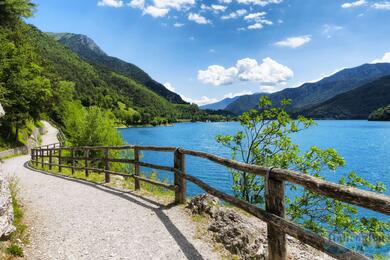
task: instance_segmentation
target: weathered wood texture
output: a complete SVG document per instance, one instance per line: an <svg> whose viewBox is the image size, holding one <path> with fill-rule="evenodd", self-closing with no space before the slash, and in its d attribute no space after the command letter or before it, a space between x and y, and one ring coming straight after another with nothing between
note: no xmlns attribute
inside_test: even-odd
<svg viewBox="0 0 390 260"><path fill-rule="evenodd" d="M140 153L139 149L135 148L134 149L134 158L135 162L134 169L134 174L136 177L140 177L140 167L139 163L140 159ZM139 178L135 178L135 183L134 181L135 189L136 190L140 190L140 185Z"/></svg>
<svg viewBox="0 0 390 260"><path fill-rule="evenodd" d="M186 201L186 181L184 177L185 173L185 159L184 154L179 151L179 149L176 149L174 153L174 167L175 171L174 178L174 183L176 187L175 194L175 202L179 204L184 204Z"/></svg>

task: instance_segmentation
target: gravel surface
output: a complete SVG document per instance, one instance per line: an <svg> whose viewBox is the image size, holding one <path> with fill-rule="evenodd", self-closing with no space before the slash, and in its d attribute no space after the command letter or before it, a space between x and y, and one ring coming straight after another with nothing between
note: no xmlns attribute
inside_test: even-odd
<svg viewBox="0 0 390 260"><path fill-rule="evenodd" d="M206 242L192 238L195 234L195 226L184 212L180 206L168 208L148 199L139 197L136 193L129 193L103 186L29 170L22 165L29 160L29 156L22 156L6 160L1 166L3 174L18 176L20 183L20 196L26 208L25 217L30 230L30 244L25 247L25 258L30 259L216 259L220 258ZM57 143L57 131L45 122L48 132L43 137L43 144Z"/></svg>

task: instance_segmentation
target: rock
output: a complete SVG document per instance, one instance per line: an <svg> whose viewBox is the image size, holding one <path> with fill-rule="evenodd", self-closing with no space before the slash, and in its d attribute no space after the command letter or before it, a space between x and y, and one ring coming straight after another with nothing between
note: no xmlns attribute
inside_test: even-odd
<svg viewBox="0 0 390 260"><path fill-rule="evenodd" d="M222 243L227 250L234 254L238 255L242 259L266 259L266 247L267 243L264 239L265 236L260 234L252 224L248 222L240 215L232 209L220 209L217 213L212 223L208 229L214 233L216 241Z"/></svg>
<svg viewBox="0 0 390 260"><path fill-rule="evenodd" d="M213 196L206 194L201 194L203 195L199 195L192 198L187 207L188 208L192 211L192 214L207 215L214 217L217 211L218 211L219 199Z"/></svg>
<svg viewBox="0 0 390 260"><path fill-rule="evenodd" d="M204 194L192 198L187 207L192 211L192 214L207 215L211 216L211 223L208 229L213 233L216 241L224 245L225 248L233 254L237 255L242 259L266 259L267 243L264 239L267 234L260 234L260 231L256 229L253 225L245 220L242 216L232 209L226 209L220 206L219 205L219 199L208 194Z"/></svg>
<svg viewBox="0 0 390 260"><path fill-rule="evenodd" d="M0 105L0 118L4 116L5 114L5 112L1 104Z"/></svg>
<svg viewBox="0 0 390 260"><path fill-rule="evenodd" d="M0 238L7 237L14 231L15 231L15 227L13 226L14 216L13 211L11 194L8 186L8 182L2 177L0 175Z"/></svg>

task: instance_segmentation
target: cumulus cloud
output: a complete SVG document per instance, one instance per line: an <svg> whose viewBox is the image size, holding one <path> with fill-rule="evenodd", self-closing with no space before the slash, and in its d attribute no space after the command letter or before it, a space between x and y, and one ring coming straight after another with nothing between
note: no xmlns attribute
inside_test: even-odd
<svg viewBox="0 0 390 260"><path fill-rule="evenodd" d="M390 10L390 1L386 1L382 2L375 3L371 6L375 9L384 10Z"/></svg>
<svg viewBox="0 0 390 260"><path fill-rule="evenodd" d="M265 26L263 25L270 25L274 24L270 21L264 18L264 17L266 14L266 12L258 12L256 13L251 13L245 16L244 19L245 20L249 22L255 22L255 23L248 26L247 28L250 29L254 30L255 29L261 29Z"/></svg>
<svg viewBox="0 0 390 260"><path fill-rule="evenodd" d="M263 7L270 4L279 4L283 2L283 0L237 0L238 3L245 4L250 4L263 6Z"/></svg>
<svg viewBox="0 0 390 260"><path fill-rule="evenodd" d="M162 17L166 15L169 11L169 9L165 8L160 8L153 6L149 6L143 10L144 15L145 14L148 14L154 17Z"/></svg>
<svg viewBox="0 0 390 260"><path fill-rule="evenodd" d="M286 39L275 43L275 45L281 47L285 47L296 48L308 43L311 41L311 36L309 35L304 35L302 36L292 37L286 38Z"/></svg>
<svg viewBox="0 0 390 260"><path fill-rule="evenodd" d="M195 4L195 0L154 0L154 5L159 8L163 8L172 9L181 10L184 8L191 6Z"/></svg>
<svg viewBox="0 0 390 260"><path fill-rule="evenodd" d="M221 19L226 20L231 19L235 19L239 17L244 16L247 12L247 10L245 9L241 9L237 10L228 14L228 15L221 16Z"/></svg>
<svg viewBox="0 0 390 260"><path fill-rule="evenodd" d="M98 2L98 6L105 6L117 8L124 6L124 5L123 1L119 0L102 0Z"/></svg>
<svg viewBox="0 0 390 260"><path fill-rule="evenodd" d="M390 63L390 52L386 52L381 59L377 59L371 62L372 63Z"/></svg>
<svg viewBox="0 0 390 260"><path fill-rule="evenodd" d="M294 76L292 70L268 57L264 59L260 65L255 59L246 58L237 61L235 66L228 68L218 65L211 65L205 70L198 70L198 80L205 84L210 84L216 86L226 85L234 83L236 80L241 81L246 81L257 82L261 84L272 85L283 82Z"/></svg>
<svg viewBox="0 0 390 260"><path fill-rule="evenodd" d="M353 8L365 5L367 4L367 1L365 0L356 0L358 1L348 2L347 2L341 5L342 8Z"/></svg>
<svg viewBox="0 0 390 260"><path fill-rule="evenodd" d="M207 24L211 23L211 21L207 19L203 16L202 16L199 14L193 13L189 13L188 18L188 20L193 21L196 23L201 24Z"/></svg>
<svg viewBox="0 0 390 260"><path fill-rule="evenodd" d="M213 4L209 6L205 5L206 4L201 4L201 7L199 7L203 10L208 10L212 11L216 13L220 12L224 12L227 8L227 6L215 4Z"/></svg>
<svg viewBox="0 0 390 260"><path fill-rule="evenodd" d="M202 96L201 98L196 99L184 96L185 95L180 95L182 99L186 101L186 102L193 103L199 105L199 106L208 104L215 103L219 101L217 98L210 98L206 96Z"/></svg>
<svg viewBox="0 0 390 260"><path fill-rule="evenodd" d="M132 0L129 2L129 6L133 7L134 8L143 9L145 4L145 1L143 0Z"/></svg>
<svg viewBox="0 0 390 260"><path fill-rule="evenodd" d="M263 59L262 63L258 64L256 60L247 58L237 61L236 67L238 70L238 78L243 81L251 81L258 82L262 84L273 85L287 80L293 77L293 73L292 70L268 57L268 58Z"/></svg>
<svg viewBox="0 0 390 260"><path fill-rule="evenodd" d="M182 23L174 23L174 27L175 27L179 28L184 26L184 24Z"/></svg>
<svg viewBox="0 0 390 260"><path fill-rule="evenodd" d="M173 85L169 82L167 82L163 84L165 87L166 88L170 91L175 92L176 88L175 90L175 86L174 88Z"/></svg>
<svg viewBox="0 0 390 260"><path fill-rule="evenodd" d="M237 75L238 71L235 67L227 68L224 67L219 65L211 65L205 70L199 70L198 73L198 80L205 84L210 84L215 86L228 85L233 83Z"/></svg>

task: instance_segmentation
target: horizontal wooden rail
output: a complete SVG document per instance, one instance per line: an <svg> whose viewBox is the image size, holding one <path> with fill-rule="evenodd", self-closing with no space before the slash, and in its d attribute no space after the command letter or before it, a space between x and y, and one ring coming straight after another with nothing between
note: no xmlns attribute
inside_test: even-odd
<svg viewBox="0 0 390 260"><path fill-rule="evenodd" d="M303 228L296 224L285 219L284 212L284 182L290 182L301 186L310 191L324 196L389 215L390 215L390 197L380 194L330 182L298 172L286 169L272 168L247 164L203 152L173 147L146 146L132 145L113 147L59 147L55 145L51 148L47 146L31 150L31 162L36 165L57 166L60 173L62 168L72 168L72 174L76 170L84 170L87 177L90 172L105 173L105 182L110 182L110 175L115 175L134 178L135 189L140 190L139 180L145 182L175 191L175 203L185 203L186 185L185 179L192 182L207 192L246 211L267 223L269 259L274 260L287 259L286 242L286 233L304 243L309 245L338 259L367 259L366 257ZM193 156L205 159L232 169L257 175L265 178L266 196L266 209L264 210L228 194L222 192L210 186L198 178L187 174L185 168L185 155ZM174 152L174 163L173 167L148 163L140 161L140 151ZM174 172L174 185L169 184L149 179L140 175L140 167ZM127 174L110 170L110 163L120 163L134 165L134 174ZM110 150L115 151L134 150L134 159L118 158L110 158ZM99 162L103 168L95 168L88 166L94 162ZM71 151L71 156L63 156L62 150ZM81 162L86 163L84 167L76 165ZM52 163L53 158L58 158L58 163ZM93 153L92 157L90 151L98 151L102 153ZM45 158L49 158L49 163L45 162ZM66 162L72 164L67 166Z"/></svg>
<svg viewBox="0 0 390 260"><path fill-rule="evenodd" d="M388 196L369 191L367 191L352 187L329 182L303 173L300 173L290 170L276 168L272 168L271 174L273 178L283 181L291 182L302 186L308 190L322 195L348 203L367 208L385 214L390 215L390 197ZM237 170L251 173L260 176L265 176L270 168L261 166L245 164L206 153L183 149L179 149L182 153L198 157L204 158L230 168Z"/></svg>

